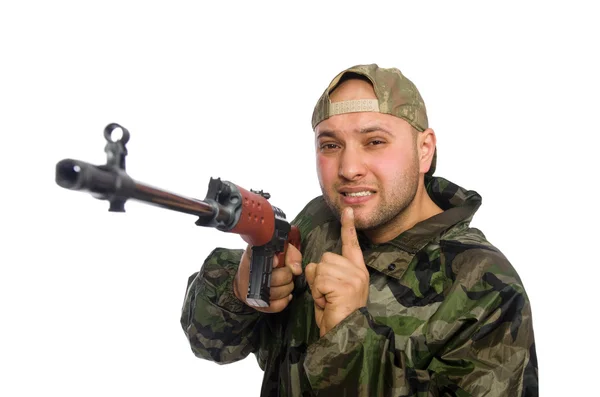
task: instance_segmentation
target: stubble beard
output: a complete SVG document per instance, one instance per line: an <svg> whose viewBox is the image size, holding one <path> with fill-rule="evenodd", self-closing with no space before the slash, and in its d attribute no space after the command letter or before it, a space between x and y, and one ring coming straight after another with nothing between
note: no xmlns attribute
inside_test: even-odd
<svg viewBox="0 0 600 397"><path fill-rule="evenodd" d="M404 216L405 211L412 203L417 193L419 176L418 168L418 164L414 164L404 175L399 176L397 180L393 184L393 189L388 196L384 190L378 189L376 194L380 195L380 200L378 206L364 217L363 216L355 217L355 226L357 230L362 230L366 231L384 228L389 225L393 224ZM341 215L343 208L340 202L331 197L338 197L337 188L333 189L333 194L327 194L323 186L321 186L325 202L337 218L341 220Z"/></svg>

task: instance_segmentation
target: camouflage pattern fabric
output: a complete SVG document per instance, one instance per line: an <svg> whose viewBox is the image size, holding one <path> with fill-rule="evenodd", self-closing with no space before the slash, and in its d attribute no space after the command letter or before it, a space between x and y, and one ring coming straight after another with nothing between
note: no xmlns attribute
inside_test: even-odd
<svg viewBox="0 0 600 397"><path fill-rule="evenodd" d="M181 323L194 353L199 357L221 363L231 363L254 353L265 374L261 396L538 396L538 373L530 304L518 274L501 252L487 241L479 230L468 226L481 201L481 197L440 177L428 177L425 182L429 194L444 212L419 223L393 240L379 245L372 244L359 233L359 239L370 274L370 288L367 306L354 312L321 338L315 322L313 300L304 277L296 277L294 298L283 312L276 314L261 314L239 301L233 295L232 284L243 250L215 249L206 260L200 271L190 277L182 312ZM325 251L341 254L340 225L325 204L321 196L309 203L293 222L299 226L302 235L303 265L318 261Z"/></svg>

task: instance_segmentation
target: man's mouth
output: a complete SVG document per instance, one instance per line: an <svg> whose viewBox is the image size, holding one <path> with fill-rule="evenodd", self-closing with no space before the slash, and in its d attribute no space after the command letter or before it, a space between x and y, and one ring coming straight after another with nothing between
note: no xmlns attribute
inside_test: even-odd
<svg viewBox="0 0 600 397"><path fill-rule="evenodd" d="M343 195L347 197L360 197L369 196L373 194L375 194L371 191L361 191L357 192L342 192L342 196Z"/></svg>

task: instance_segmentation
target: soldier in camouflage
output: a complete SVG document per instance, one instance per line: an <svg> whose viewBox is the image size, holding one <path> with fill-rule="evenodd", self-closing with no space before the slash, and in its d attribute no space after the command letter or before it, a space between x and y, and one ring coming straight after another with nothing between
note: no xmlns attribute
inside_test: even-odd
<svg viewBox="0 0 600 397"><path fill-rule="evenodd" d="M312 200L292 222L300 228L302 251L289 248L284 265L272 272L271 307L255 309L245 304L250 250L214 249L198 272L190 277L180 322L197 357L228 364L254 353L265 374L261 396L538 396L538 374L530 303L517 272L501 252L486 240L484 234L468 225L481 203L481 196L434 175L437 154L435 133L428 125L425 105L415 86L399 70L380 68L376 65L358 65L336 75L315 106L312 121L315 136L318 173L323 195Z"/></svg>

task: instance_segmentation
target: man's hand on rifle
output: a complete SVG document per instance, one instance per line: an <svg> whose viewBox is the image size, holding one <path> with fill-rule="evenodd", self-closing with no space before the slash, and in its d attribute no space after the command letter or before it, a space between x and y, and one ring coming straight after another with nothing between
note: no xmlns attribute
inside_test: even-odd
<svg viewBox="0 0 600 397"><path fill-rule="evenodd" d="M274 257L273 268L271 278L271 284L270 303L269 307L262 308L251 306L256 310L267 313L275 313L280 312L286 308L292 298L292 293L294 286L293 277L302 274L302 256L299 250L295 248L292 244L288 244L284 266L278 268L279 262L277 256ZM252 246L248 245L242 257L233 285L235 294L238 299L245 303L248 291L250 266L252 251Z"/></svg>

